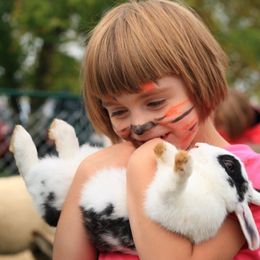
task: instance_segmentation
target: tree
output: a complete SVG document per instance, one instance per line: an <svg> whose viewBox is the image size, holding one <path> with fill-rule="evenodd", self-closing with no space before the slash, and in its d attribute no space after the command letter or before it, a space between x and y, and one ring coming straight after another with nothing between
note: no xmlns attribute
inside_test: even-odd
<svg viewBox="0 0 260 260"><path fill-rule="evenodd" d="M82 54L77 58L72 55L72 50L68 51L68 46L78 45L77 50L83 49L86 36L106 10L116 3L125 1L99 0L59 0L53 1L47 0L43 1L37 0L2 0L0 4L0 13L1 19L0 30L1 34L0 49L0 82L1 86L16 88L27 88L55 90L64 90L79 93L80 89L79 73ZM260 2L256 0L187 0L184 2L193 7L200 15L227 53L230 59L230 68L228 72L228 78L230 85L245 89L250 93L256 93L260 96L259 80L260 76L260 45L259 18Z"/></svg>
<svg viewBox="0 0 260 260"><path fill-rule="evenodd" d="M230 85L244 90L249 93L247 94L256 95L260 98L260 34L260 2L257 0L200 0L187 0L187 2L193 6L202 17L227 53L230 60L230 66L228 72L228 78Z"/></svg>

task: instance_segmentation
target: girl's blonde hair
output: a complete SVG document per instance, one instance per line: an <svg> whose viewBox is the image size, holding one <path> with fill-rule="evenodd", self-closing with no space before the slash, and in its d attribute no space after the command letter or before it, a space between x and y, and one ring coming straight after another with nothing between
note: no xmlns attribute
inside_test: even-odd
<svg viewBox="0 0 260 260"><path fill-rule="evenodd" d="M146 1L132 1L119 5L108 12L101 20L91 33L87 47L82 69L83 81L83 93L89 118L96 130L110 137L113 142L120 141L113 130L106 110L101 106L102 97L119 95L121 93L134 93L138 91L141 84L151 81L155 81L164 76L171 75L176 75L182 78L187 88L187 93L194 104L202 120L206 119L226 95L227 87L225 76L227 61L225 53L199 18L191 10L176 3L164 0L150 0Z"/></svg>

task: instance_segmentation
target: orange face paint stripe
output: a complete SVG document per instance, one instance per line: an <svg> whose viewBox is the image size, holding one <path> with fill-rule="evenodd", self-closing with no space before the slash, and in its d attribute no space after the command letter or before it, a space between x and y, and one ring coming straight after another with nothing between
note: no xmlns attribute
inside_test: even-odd
<svg viewBox="0 0 260 260"><path fill-rule="evenodd" d="M195 118L194 118L182 128L184 129L182 130L189 130L196 122L197 124L197 119Z"/></svg>
<svg viewBox="0 0 260 260"><path fill-rule="evenodd" d="M153 82L149 82L144 84L140 87L141 90L145 92L149 92L155 89L155 84Z"/></svg>
<svg viewBox="0 0 260 260"><path fill-rule="evenodd" d="M185 100L177 105L176 105L172 107L165 113L165 117L168 117L174 114L181 108L190 102L189 101L188 99L186 100Z"/></svg>
<svg viewBox="0 0 260 260"><path fill-rule="evenodd" d="M183 146L186 142L189 138L190 140L190 137L194 134L192 132L188 132L183 138L180 143L181 146Z"/></svg>
<svg viewBox="0 0 260 260"><path fill-rule="evenodd" d="M172 124L176 123L180 121L191 113L193 109L193 107L192 107L180 115L176 117L173 119L168 119L165 123L165 120L164 121L160 121L159 124L161 125L165 125ZM164 119L165 119L165 118L165 117L161 118ZM166 117L166 119L168 118Z"/></svg>
<svg viewBox="0 0 260 260"><path fill-rule="evenodd" d="M188 132L181 141L180 144L183 145L184 145L185 142L189 139L190 139L190 138L194 133L194 131L193 131L198 124L197 123L199 122L196 121L191 127Z"/></svg>

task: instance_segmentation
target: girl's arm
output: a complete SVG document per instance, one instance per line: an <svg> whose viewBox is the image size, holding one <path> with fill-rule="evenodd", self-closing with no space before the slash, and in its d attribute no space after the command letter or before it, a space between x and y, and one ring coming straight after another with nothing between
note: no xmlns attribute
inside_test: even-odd
<svg viewBox="0 0 260 260"><path fill-rule="evenodd" d="M79 208L79 204L80 194L82 187L95 172L100 169L107 166L126 167L129 158L134 150L134 146L127 142L122 143L106 148L88 157L83 161L78 169L73 181L69 192L63 207L57 228L54 244L53 260L92 260L97 259L97 253L87 234L83 225L82 218Z"/></svg>
<svg viewBox="0 0 260 260"><path fill-rule="evenodd" d="M72 184L68 195L64 204L60 218L57 227L54 244L53 257L54 260L61 260L59 259L69 260L73 259L78 260L92 260L97 259L97 255L96 251L88 237L81 220L81 214L78 206L79 204L79 199L80 189L82 185L87 179L86 165L83 162L77 171L77 172Z"/></svg>
<svg viewBox="0 0 260 260"><path fill-rule="evenodd" d="M212 260L231 260L245 243L245 239L238 223L228 217L215 237L198 245L194 245L187 239L177 234L168 231L149 219L144 212L143 208L144 196L144 192L151 181L155 170L155 158L153 150L155 144L161 141L160 139L155 139L146 143L136 150L129 160L127 176L127 189L129 217L135 243L140 259L145 260L158 260L156 259L172 260L176 259L179 260L194 259L199 260L203 259ZM205 214L210 214L210 212L205 212Z"/></svg>

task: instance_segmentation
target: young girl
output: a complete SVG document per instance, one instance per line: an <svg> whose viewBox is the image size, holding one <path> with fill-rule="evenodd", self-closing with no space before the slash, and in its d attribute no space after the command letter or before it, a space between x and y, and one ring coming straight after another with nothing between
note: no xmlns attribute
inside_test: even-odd
<svg viewBox="0 0 260 260"><path fill-rule="evenodd" d="M146 1L133 1L119 5L107 13L93 31L88 42L83 70L84 78L84 94L87 112L96 130L110 137L116 144L85 159L78 170L65 203L57 229L54 247L54 260L91 259L107 260L112 259L152 260L164 259L260 259L260 251L249 251L236 217L227 217L217 235L212 239L197 245L192 244L188 239L162 228L147 217L143 209L143 200L144 192L153 177L155 170L154 145L163 139L182 149L188 149L194 146L196 142L204 142L228 149L243 160L255 188L260 188L260 178L256 175L260 167L260 157L246 146L230 146L218 133L212 123L211 114L226 96L227 86L225 78L226 56L213 37L193 11L176 3L164 0L150 0ZM129 217L138 257L113 253L97 252L85 232L78 206L81 187L97 170L109 166L127 166L127 194ZM260 230L260 209L251 207L257 224Z"/></svg>

